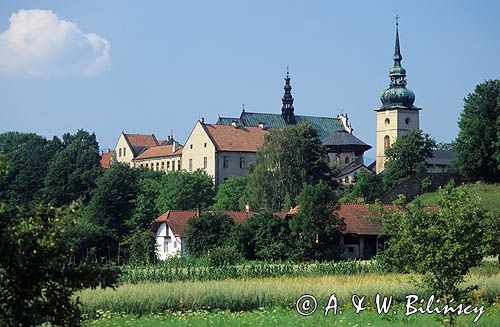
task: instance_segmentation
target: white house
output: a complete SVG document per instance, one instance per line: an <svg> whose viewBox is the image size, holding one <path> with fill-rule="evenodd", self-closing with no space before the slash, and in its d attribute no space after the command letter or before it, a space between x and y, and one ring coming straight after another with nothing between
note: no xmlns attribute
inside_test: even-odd
<svg viewBox="0 0 500 327"><path fill-rule="evenodd" d="M187 228L188 220L199 215L199 212L194 211L181 211L169 210L156 219L151 229L151 230L155 235L157 250L157 256L159 260L164 260L169 257L176 256L182 256L186 255L185 242L186 239L185 232ZM249 211L227 211L223 213L230 215L236 223L242 223L255 214Z"/></svg>

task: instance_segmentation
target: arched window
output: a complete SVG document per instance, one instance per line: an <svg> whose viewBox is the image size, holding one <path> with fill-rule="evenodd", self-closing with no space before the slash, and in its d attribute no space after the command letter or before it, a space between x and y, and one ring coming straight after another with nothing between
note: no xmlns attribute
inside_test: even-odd
<svg viewBox="0 0 500 327"><path fill-rule="evenodd" d="M385 150L389 148L390 146L390 138L387 134L384 138L384 148Z"/></svg>
<svg viewBox="0 0 500 327"><path fill-rule="evenodd" d="M406 125L409 125L410 121L410 119L408 116L405 120Z"/></svg>
<svg viewBox="0 0 500 327"><path fill-rule="evenodd" d="M391 119L387 118L385 120L385 125L390 125L390 120Z"/></svg>
<svg viewBox="0 0 500 327"><path fill-rule="evenodd" d="M345 159L345 163L348 164L350 160L348 155L347 157L346 155Z"/></svg>

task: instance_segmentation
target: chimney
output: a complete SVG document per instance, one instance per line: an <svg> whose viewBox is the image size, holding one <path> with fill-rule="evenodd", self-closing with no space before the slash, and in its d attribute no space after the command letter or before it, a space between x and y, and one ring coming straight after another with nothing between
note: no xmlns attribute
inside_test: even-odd
<svg viewBox="0 0 500 327"><path fill-rule="evenodd" d="M175 141L173 141L172 146L172 153L175 153L177 149L177 142Z"/></svg>
<svg viewBox="0 0 500 327"><path fill-rule="evenodd" d="M265 129L265 123L261 122L259 122L259 128L263 129L264 131Z"/></svg>
<svg viewBox="0 0 500 327"><path fill-rule="evenodd" d="M205 117L201 117L200 119L200 123L203 124L205 123L204 118Z"/></svg>
<svg viewBox="0 0 500 327"><path fill-rule="evenodd" d="M245 207L245 211L248 212L250 212L250 207L249 203L246 203Z"/></svg>
<svg viewBox="0 0 500 327"><path fill-rule="evenodd" d="M238 126L237 121L233 120L231 124L233 127L237 128Z"/></svg>

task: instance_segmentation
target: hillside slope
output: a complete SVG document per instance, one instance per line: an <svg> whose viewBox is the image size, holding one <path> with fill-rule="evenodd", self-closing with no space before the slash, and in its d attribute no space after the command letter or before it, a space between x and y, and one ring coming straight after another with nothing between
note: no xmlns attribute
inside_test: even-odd
<svg viewBox="0 0 500 327"><path fill-rule="evenodd" d="M467 189L472 196L476 196L480 198L480 204L481 208L490 211L500 211L500 184L492 184L476 183L474 184L466 184L458 187ZM431 205L438 204L438 192L431 192L429 193L425 193L416 197L413 202L420 200L423 205Z"/></svg>

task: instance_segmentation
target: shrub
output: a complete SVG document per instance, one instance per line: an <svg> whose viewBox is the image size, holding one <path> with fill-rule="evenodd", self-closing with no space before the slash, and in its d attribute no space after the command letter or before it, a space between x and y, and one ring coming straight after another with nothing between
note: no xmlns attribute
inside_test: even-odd
<svg viewBox="0 0 500 327"><path fill-rule="evenodd" d="M213 249L209 251L206 257L207 262L209 266L216 267L224 267L229 265L233 265L241 261L241 253L237 251L236 247L232 246L221 246Z"/></svg>

